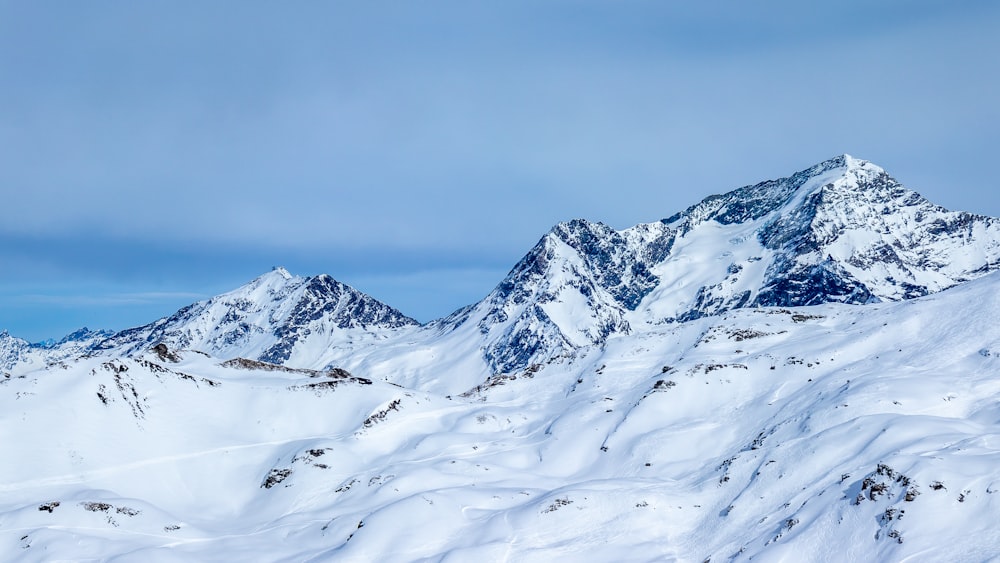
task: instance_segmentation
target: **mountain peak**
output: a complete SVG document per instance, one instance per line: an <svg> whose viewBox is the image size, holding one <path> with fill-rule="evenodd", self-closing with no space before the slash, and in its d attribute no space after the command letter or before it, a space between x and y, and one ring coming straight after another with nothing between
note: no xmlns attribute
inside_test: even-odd
<svg viewBox="0 0 1000 563"><path fill-rule="evenodd" d="M286 269L280 266L275 266L269 271L258 276L247 285L282 285L287 282L299 279L299 277L292 274Z"/></svg>
<svg viewBox="0 0 1000 563"><path fill-rule="evenodd" d="M819 163L806 170L817 169L828 169L841 168L852 169L865 167L872 164L870 161L855 157L847 153L843 153Z"/></svg>
<svg viewBox="0 0 1000 563"><path fill-rule="evenodd" d="M668 219L619 231L601 223L578 218L555 225L478 308L479 316L470 315L485 338L483 354L494 373L512 372L583 346L602 345L611 334L625 334L646 323L682 322L745 307L813 305L830 302L857 304L913 298L941 290L997 269L1000 256L1000 220L947 211L902 186L879 166L844 153L782 178L760 182L707 198Z"/></svg>
<svg viewBox="0 0 1000 563"><path fill-rule="evenodd" d="M104 350L117 350L127 355L146 351L155 344L163 343L173 349L195 349L222 358L243 357L276 363L291 361L308 362L326 353L336 341L366 338L373 334L420 324L414 320L369 296L326 275L307 277L294 276L282 267L276 267L239 288L184 307L171 316L140 327L125 330L103 341L97 348Z"/></svg>
<svg viewBox="0 0 1000 563"><path fill-rule="evenodd" d="M870 174L884 174L885 170L868 160L858 158L846 152L818 163L789 177L768 182L779 182L796 178L814 178L832 172L842 171L841 175L846 176L853 172L863 171ZM811 183L807 181L800 183L799 187L811 185Z"/></svg>
<svg viewBox="0 0 1000 563"><path fill-rule="evenodd" d="M887 174L883 168L867 160L856 158L848 154L841 155L847 173L863 173L872 176L878 176Z"/></svg>
<svg viewBox="0 0 1000 563"><path fill-rule="evenodd" d="M730 244L716 244L731 261L726 274L713 275L719 281L700 286L693 307L678 318L683 320L745 306L798 306L833 301L852 303L905 299L936 292L987 272L1000 249L1000 226L995 219L950 211L932 204L917 193L905 188L881 167L845 153L787 177L741 188L720 196L711 196L677 217L682 237L694 241L712 236L713 228L700 227L709 220L725 227ZM741 260L733 241L747 252Z"/></svg>

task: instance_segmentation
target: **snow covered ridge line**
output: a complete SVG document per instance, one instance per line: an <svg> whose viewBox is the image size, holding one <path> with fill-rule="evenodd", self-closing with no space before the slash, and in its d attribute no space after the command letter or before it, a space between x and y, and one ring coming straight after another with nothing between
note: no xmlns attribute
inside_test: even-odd
<svg viewBox="0 0 1000 563"><path fill-rule="evenodd" d="M103 330L95 331L83 327L57 341L50 340L37 343L30 343L23 339L12 336L5 330L0 331L0 372L12 373L21 373L27 370L36 369L50 363L57 362L89 352L101 342L115 333Z"/></svg>
<svg viewBox="0 0 1000 563"><path fill-rule="evenodd" d="M712 197L667 220L619 231L580 219L554 227L484 300L425 327L327 276L300 279L279 268L232 292L186 307L174 315L70 352L71 341L34 346L0 332L0 347L26 357L0 376L0 502L0 560L533 561L824 561L957 561L995 560L1000 548L1000 324L997 220L942 210L908 191L871 164L842 156L792 176Z"/></svg>
<svg viewBox="0 0 1000 563"><path fill-rule="evenodd" d="M233 291L187 307L166 318L104 338L74 344L102 354L136 354L162 341L172 348L194 348L222 358L240 357L310 369L378 361L379 349L404 340L438 357L450 355L446 347L476 356L467 371L481 376L470 388L492 375L520 373L530 366L569 357L589 346L602 346L610 336L643 332L663 324L684 322L740 308L770 306L790 307L831 302L862 304L906 299L934 293L1000 268L1000 220L968 213L947 211L907 189L874 164L844 154L778 180L769 180L710 197L666 219L618 231L602 224L579 219L554 226L483 300L423 327L399 311L325 275L303 279L278 268ZM9 370L33 357L52 357L52 352L0 338L0 361ZM432 366L426 364L411 374L418 379Z"/></svg>
<svg viewBox="0 0 1000 563"><path fill-rule="evenodd" d="M324 349L355 341L371 341L403 328L419 326L417 321L359 291L324 274L311 277L292 276L285 268L277 267L237 289L185 307L172 315L143 326L127 329L116 333L81 330L56 343L29 344L4 333L0 334L0 368L18 373L85 352L109 356L142 354L161 342L171 349L193 349L225 358L245 357L260 361L309 367L315 364L312 356Z"/></svg>
<svg viewBox="0 0 1000 563"><path fill-rule="evenodd" d="M173 348L193 348L222 357L245 357L271 363L302 362L295 355L303 343L316 346L333 345L344 335L371 335L419 325L417 321L359 291L324 274L312 277L293 276L283 268L277 268L232 291L186 307L171 316L147 325L123 331L99 343L94 350L130 354L143 351L151 345L162 342Z"/></svg>
<svg viewBox="0 0 1000 563"><path fill-rule="evenodd" d="M7 452L0 464L0 560L76 560L171 561L630 561L982 561L997 557L1000 541L995 515L1000 508L1000 325L1000 274L994 273L933 296L861 307L834 303L805 308L743 309L608 338L605 346L584 349L572 360L541 365L525 376L500 380L463 398L392 385L382 375L399 375L407 362L329 375L247 360L229 361L164 346L130 358L81 357L0 382L0 440ZM461 378L461 367L438 366Z"/></svg>
<svg viewBox="0 0 1000 563"><path fill-rule="evenodd" d="M475 324L483 335L484 357L493 373L513 373L593 345L602 345L611 335L636 333L661 324L682 322L745 307L811 305L830 302L860 304L907 299L936 292L1000 268L1000 219L942 209L899 184L880 167L844 154L782 179L763 182L711 197L667 219L618 231L599 223L577 220L557 225L526 255L487 298L448 323L458 329L464 324Z"/></svg>

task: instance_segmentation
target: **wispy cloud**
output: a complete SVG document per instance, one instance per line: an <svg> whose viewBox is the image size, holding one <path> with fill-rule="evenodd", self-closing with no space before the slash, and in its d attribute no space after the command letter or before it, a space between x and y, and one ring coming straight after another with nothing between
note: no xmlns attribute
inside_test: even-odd
<svg viewBox="0 0 1000 563"><path fill-rule="evenodd" d="M21 294L9 294L0 296L1 299L9 304L33 305L34 304L69 307L110 307L136 305L149 305L180 300L187 300L196 301L209 297L203 294L187 292L138 292L134 293L125 293L98 295L42 294L35 293Z"/></svg>

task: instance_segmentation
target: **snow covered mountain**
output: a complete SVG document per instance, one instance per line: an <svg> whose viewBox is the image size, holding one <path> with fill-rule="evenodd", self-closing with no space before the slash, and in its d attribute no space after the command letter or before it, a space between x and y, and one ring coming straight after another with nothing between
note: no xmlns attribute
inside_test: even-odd
<svg viewBox="0 0 1000 563"><path fill-rule="evenodd" d="M820 164L785 179L742 188L720 197L712 197L666 221L677 225L681 240L706 227L743 225L751 229L735 229L725 234L750 234L754 240L748 250L739 236L728 239L733 249L722 254L733 258L722 281L699 287L695 302L679 318L690 318L742 306L772 305L795 306L834 301L856 303L912 298L941 290L1000 268L1000 220L941 208L902 186L880 168L868 162L845 155ZM762 273L751 265L761 260L767 266ZM747 287L738 294L728 287Z"/></svg>
<svg viewBox="0 0 1000 563"><path fill-rule="evenodd" d="M248 361L225 361L179 350L170 362L153 352L126 358L88 356L0 382L0 440L7 454L0 462L0 554L21 561L108 559L124 561L225 560L454 561L823 561L985 561L1000 553L996 515L1000 509L1000 297L1000 273L943 292L901 303L748 309L609 336L605 345L581 349L574 360L541 366L533 377L498 379L464 397L445 397L374 380L363 373L313 372Z"/></svg>
<svg viewBox="0 0 1000 563"><path fill-rule="evenodd" d="M5 330L0 331L0 369L5 370L10 370L27 359L28 353L30 350L30 343L23 339L12 336Z"/></svg>
<svg viewBox="0 0 1000 563"><path fill-rule="evenodd" d="M907 299L932 293L1000 268L1000 220L941 208L908 190L875 165L844 154L779 180L766 181L709 198L667 219L617 231L605 225L578 219L554 226L484 300L418 330L415 320L326 275L303 279L278 268L233 291L190 306L165 319L119 333L96 346L96 352L134 354L162 342L173 348L192 348L223 358L243 357L300 368L321 369L340 365L409 373L407 384L457 392L492 376L521 373L543 363L573 356L580 348L604 343L611 334L629 334L641 327L687 321L743 307L809 305L827 302L866 303ZM440 376L444 357L460 367L466 377Z"/></svg>
<svg viewBox="0 0 1000 563"><path fill-rule="evenodd" d="M418 325L416 321L363 293L324 274L312 277L293 276L287 270L279 267L232 291L186 307L167 317L146 325L117 333L98 344L94 351L130 355L143 352L161 342L173 349L193 349L222 358L242 357L273 363L306 366L314 364L316 357L331 348L354 346L359 341L381 338L397 329Z"/></svg>
<svg viewBox="0 0 1000 563"><path fill-rule="evenodd" d="M30 343L23 339L12 336L6 331L0 331L0 371L16 375L26 371L43 367L50 363L57 362L82 354L90 350L98 343L113 334L109 331L96 331L83 327L56 341L52 340L38 343Z"/></svg>
<svg viewBox="0 0 1000 563"><path fill-rule="evenodd" d="M620 230L578 219L553 227L484 300L424 326L326 275L302 278L278 268L231 292L186 307L169 317L112 335L83 330L57 342L32 344L0 332L0 444L0 560L47 560L628 561L997 561L1000 544L1000 325L1000 220L936 207L870 163L842 155L793 175L711 197L665 220Z"/></svg>
<svg viewBox="0 0 1000 563"><path fill-rule="evenodd" d="M612 334L630 334L637 326L686 321L743 307L812 305L826 302L867 303L907 299L932 293L1000 268L1000 223L999 219L945 210L902 186L881 168L845 154L779 180L769 181L713 196L665 220L616 232L606 225L579 220L561 224L548 233L485 300L448 322L457 328L464 323L476 324L484 335L483 356L494 373L513 373L592 344L602 344Z"/></svg>

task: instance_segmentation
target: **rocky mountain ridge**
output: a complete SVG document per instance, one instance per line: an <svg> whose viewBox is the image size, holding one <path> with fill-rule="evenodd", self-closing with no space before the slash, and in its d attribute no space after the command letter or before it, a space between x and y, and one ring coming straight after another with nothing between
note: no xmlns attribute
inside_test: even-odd
<svg viewBox="0 0 1000 563"><path fill-rule="evenodd" d="M320 369L344 363L384 362L406 342L439 358L460 353L479 357L467 370L475 379L522 371L533 365L571 356L588 346L601 346L611 335L641 332L665 323L683 322L744 307L790 307L832 302L860 304L909 299L945 289L1000 268L1000 219L943 209L904 187L875 164L843 154L781 179L765 181L708 198L669 218L618 231L604 224L578 219L558 224L534 246L484 300L423 327L400 312L326 275L302 279L278 268L233 291L187 307L169 317L86 344L93 353L134 355L162 341L172 348L192 348L225 358L240 357L303 368ZM4 363L12 366L27 356L12 340L4 350ZM377 352L385 340L398 342L389 355ZM451 335L447 349L440 349L442 333ZM425 377L435 363L428 361L424 370L413 378Z"/></svg>
<svg viewBox="0 0 1000 563"><path fill-rule="evenodd" d="M132 355L162 342L172 349L195 349L223 358L244 357L261 361L281 364L294 360L304 363L309 359L292 357L296 350L313 341L319 342L314 347L337 344L341 336L356 337L418 325L415 320L326 274L310 277L292 276L285 268L277 267L271 271L232 291L185 307L173 315L143 326L119 332L96 345L93 351Z"/></svg>
<svg viewBox="0 0 1000 563"><path fill-rule="evenodd" d="M83 327L56 341L52 340L34 343L10 335L6 330L0 331L0 371L17 374L87 353L102 341L112 335L111 331L100 330L96 331Z"/></svg>
<svg viewBox="0 0 1000 563"><path fill-rule="evenodd" d="M907 299L936 292L1000 268L1000 219L942 209L906 188L872 163L842 155L787 177L740 188L726 194L713 196L665 220L617 231L603 224L577 220L557 225L462 322L475 322L485 336L484 356L494 372L515 372L586 345L600 345L612 334L626 334L663 323L682 322L743 307L800 306L831 302L858 304Z"/></svg>

